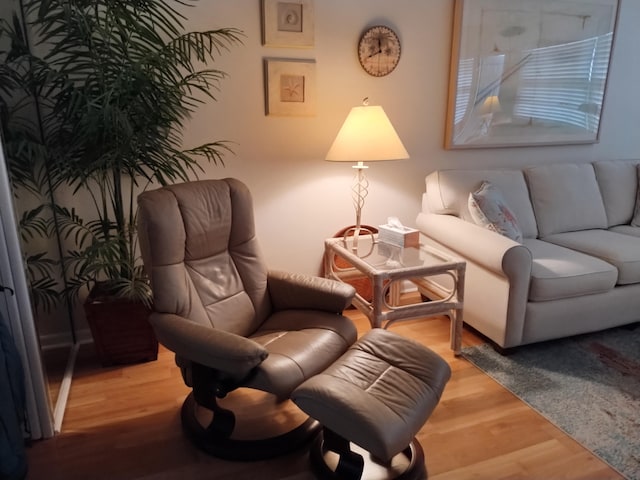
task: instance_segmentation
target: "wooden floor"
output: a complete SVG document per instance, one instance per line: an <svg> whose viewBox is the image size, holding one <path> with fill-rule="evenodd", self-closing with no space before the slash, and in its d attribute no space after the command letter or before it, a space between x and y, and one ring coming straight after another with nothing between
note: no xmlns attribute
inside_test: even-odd
<svg viewBox="0 0 640 480"><path fill-rule="evenodd" d="M101 368L92 352L92 345L85 345L80 352L61 434L52 439L36 442L28 449L29 479L180 479L229 479L238 480L261 479L303 480L312 479L305 450L273 460L243 463L219 460L200 453L182 434L178 411L188 390L184 385L171 353L161 347L158 360L150 363L118 368ZM620 475L464 359L454 357L449 348L449 322L445 317L399 322L391 328L394 332L416 339L442 355L451 365L453 375L437 408L417 436L425 451L429 478L433 480L456 479L622 479ZM346 312L356 323L361 333L369 326L363 316L353 309ZM482 340L465 330L463 345L477 344Z"/></svg>

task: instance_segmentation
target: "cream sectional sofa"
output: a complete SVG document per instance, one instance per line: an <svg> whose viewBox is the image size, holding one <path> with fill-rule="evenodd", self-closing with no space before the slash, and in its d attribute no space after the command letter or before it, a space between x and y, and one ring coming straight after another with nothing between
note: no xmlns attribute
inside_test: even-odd
<svg viewBox="0 0 640 480"><path fill-rule="evenodd" d="M465 259L467 263L464 312L464 321L496 343L497 347L506 348L610 328L640 321L640 227L631 225L640 221L637 209L639 160L629 161L598 161L593 163L553 164L521 169L438 170L428 175L417 225L427 242ZM523 237L522 244L474 223L468 205L469 195L485 181L490 182L501 194L510 211L514 214Z"/></svg>

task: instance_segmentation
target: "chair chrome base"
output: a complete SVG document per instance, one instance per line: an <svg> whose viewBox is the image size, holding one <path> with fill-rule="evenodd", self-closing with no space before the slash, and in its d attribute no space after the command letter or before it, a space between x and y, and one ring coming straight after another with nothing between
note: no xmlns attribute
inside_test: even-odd
<svg viewBox="0 0 640 480"><path fill-rule="evenodd" d="M196 415L197 403L192 392L187 397L182 405L181 414L182 425L188 437L203 451L213 456L227 460L248 461L270 459L294 451L308 444L320 433L321 425L309 416L302 424L291 430L276 436L262 439L250 440L234 439L230 436L233 429L233 413L227 410L220 410L226 416L221 423L230 427L226 430L214 426L214 422L206 427L201 424Z"/></svg>
<svg viewBox="0 0 640 480"><path fill-rule="evenodd" d="M334 480L357 480L375 477L376 479L395 480L423 480L427 478L424 453L420 443L414 438L406 449L398 454L386 463L379 462L364 450L350 443L345 444L339 439L337 449L333 439L328 442L324 441L328 431L325 427L323 433L317 437L310 451L310 462L315 474L320 478Z"/></svg>

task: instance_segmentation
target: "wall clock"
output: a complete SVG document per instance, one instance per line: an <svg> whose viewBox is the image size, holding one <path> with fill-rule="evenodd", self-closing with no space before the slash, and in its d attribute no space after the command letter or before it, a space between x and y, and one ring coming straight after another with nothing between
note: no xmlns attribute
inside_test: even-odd
<svg viewBox="0 0 640 480"><path fill-rule="evenodd" d="M395 32L389 27L377 25L369 28L361 35L358 45L358 54L360 63L365 71L371 75L378 77L387 75L395 69L399 61L401 52L401 47L399 39Z"/></svg>

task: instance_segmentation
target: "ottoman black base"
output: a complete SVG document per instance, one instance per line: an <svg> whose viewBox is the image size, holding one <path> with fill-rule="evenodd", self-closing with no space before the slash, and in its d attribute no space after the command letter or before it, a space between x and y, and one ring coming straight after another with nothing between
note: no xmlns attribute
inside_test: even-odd
<svg viewBox="0 0 640 480"><path fill-rule="evenodd" d="M415 437L408 446L386 463L376 459L368 452L338 436L329 430L324 429L311 446L310 455L310 460L313 471L320 479L343 480L373 479L380 480L422 480L427 479L427 474L423 449Z"/></svg>

